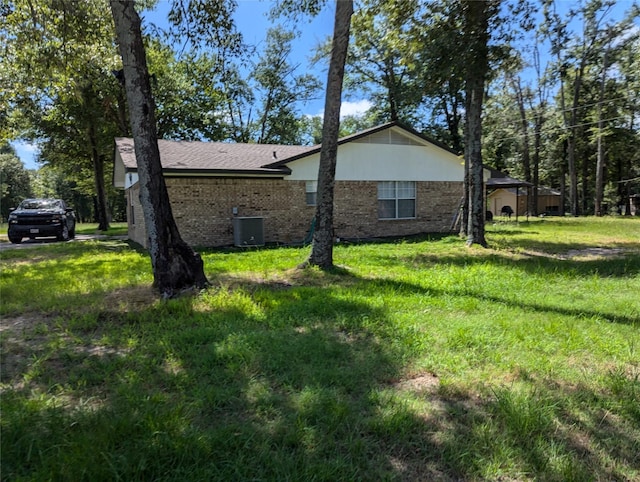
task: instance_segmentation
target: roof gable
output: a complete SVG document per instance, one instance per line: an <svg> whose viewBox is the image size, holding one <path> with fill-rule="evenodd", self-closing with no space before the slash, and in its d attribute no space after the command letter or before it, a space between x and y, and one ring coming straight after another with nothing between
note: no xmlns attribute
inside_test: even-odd
<svg viewBox="0 0 640 482"><path fill-rule="evenodd" d="M432 145L453 154L458 155L459 153L439 142L430 138L399 122L394 121L338 139L338 146L348 143L395 144L396 145L411 145L422 146L427 144ZM311 146L308 151L269 164L264 167L277 167L285 165L290 162L315 154L319 153L321 149L321 145Z"/></svg>

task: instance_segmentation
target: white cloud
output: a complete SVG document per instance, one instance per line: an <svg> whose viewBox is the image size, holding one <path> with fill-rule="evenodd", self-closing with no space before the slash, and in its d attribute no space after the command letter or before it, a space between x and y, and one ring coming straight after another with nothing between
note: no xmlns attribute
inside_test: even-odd
<svg viewBox="0 0 640 482"><path fill-rule="evenodd" d="M341 117L350 116L358 116L362 115L374 105L369 100L363 99L355 102L343 101L341 105L340 115Z"/></svg>
<svg viewBox="0 0 640 482"><path fill-rule="evenodd" d="M341 104L340 117L342 118L346 116L359 116L363 115L363 114L374 105L370 101L365 99L362 99L354 102L344 101ZM306 114L307 116L312 117L317 117L315 116L323 117L324 113L324 110L320 110L317 114L313 115Z"/></svg>

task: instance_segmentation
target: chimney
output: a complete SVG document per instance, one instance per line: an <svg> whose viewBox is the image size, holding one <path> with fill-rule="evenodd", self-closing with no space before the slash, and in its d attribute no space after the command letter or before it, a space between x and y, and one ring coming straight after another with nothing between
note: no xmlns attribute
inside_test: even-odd
<svg viewBox="0 0 640 482"><path fill-rule="evenodd" d="M277 155L276 151L273 151L272 158L275 160L277 160Z"/></svg>

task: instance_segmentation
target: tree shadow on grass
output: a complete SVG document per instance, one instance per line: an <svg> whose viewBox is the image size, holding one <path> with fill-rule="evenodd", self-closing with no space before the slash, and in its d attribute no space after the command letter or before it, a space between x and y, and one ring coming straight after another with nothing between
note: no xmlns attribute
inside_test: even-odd
<svg viewBox="0 0 640 482"><path fill-rule="evenodd" d="M77 324L48 333L39 346L21 354L27 362L15 366L2 397L2 479L113 480L494 480L498 478L560 480L624 480L624 469L637 465L637 432L626 430L625 422L639 419L634 407L640 387L612 377L610 395L585 387L558 387L528 376L525 389L503 388L483 397L433 384L427 389L400 386L413 352L400 342L401 337L387 308L369 300L372 281L344 273L321 279L296 280L296 284L238 282L229 289L212 290L200 298L183 299L141 309L135 314L97 314L95 323ZM435 294L417 285L389 280L375 281L376 286L418 294ZM606 408L624 402L627 412L616 410L606 417Z"/></svg>
<svg viewBox="0 0 640 482"><path fill-rule="evenodd" d="M451 265L464 267L489 263L500 266L516 267L528 273L537 274L541 273L558 274L573 276L580 276L596 274L603 277L630 277L640 272L640 252L637 244L630 243L594 251L593 245L586 244L582 245L557 243L545 243L539 247L540 251L531 252L514 250L505 251L472 252L455 255L431 254L427 253L407 256L398 256L391 252L385 255L378 255L375 259L378 264L396 265L400 263L412 267L423 267L431 265Z"/></svg>
<svg viewBox="0 0 640 482"><path fill-rule="evenodd" d="M394 415L404 419L405 430L388 435L389 453L400 462L398 473L401 480L430 480L422 476L425 469L433 471L433 467L447 477L439 480L570 480L631 480L638 475L639 448L637 417L623 419L609 412L608 407L621 403L631 406L638 403L638 397L622 400L608 393L597 392L585 386L575 387L560 387L540 381L527 380L525 388L515 386L498 388L491 397L470 397L460 393L453 397L445 393L413 392L411 398L430 400L433 410L426 415L407 408Z"/></svg>
<svg viewBox="0 0 640 482"><path fill-rule="evenodd" d="M588 309L570 308L548 304L530 302L516 299L509 294L502 296L497 296L485 293L478 289L468 287L454 288L444 290L400 280L377 278L369 282L378 287L400 293L405 293L435 297L449 297L470 298L499 305L511 307L540 314L555 314L572 317L591 319L601 319L607 322L629 325L640 325L640 318L602 311L596 311Z"/></svg>
<svg viewBox="0 0 640 482"><path fill-rule="evenodd" d="M372 411L368 393L398 370L390 349L372 332L359 325L361 319L385 323L385 312L361 302L342 299L327 289L271 290L262 286L259 304L243 295L231 296L227 308L197 311L184 300L145 310L134 323L130 316L109 316L110 326L91 326L45 340L30 353L21 353L26 363L16 365L3 399L3 477L48 478L70 480L284 480L353 480L361 472L374 478L391 470L360 452L374 449L361 439L360 426ZM102 350L93 349L106 342Z"/></svg>

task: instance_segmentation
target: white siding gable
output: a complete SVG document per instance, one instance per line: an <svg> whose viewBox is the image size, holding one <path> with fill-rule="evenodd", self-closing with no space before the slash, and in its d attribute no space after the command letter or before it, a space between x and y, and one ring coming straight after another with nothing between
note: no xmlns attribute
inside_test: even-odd
<svg viewBox="0 0 640 482"><path fill-rule="evenodd" d="M387 129L338 146L338 156L336 170L336 181L464 181L463 159L448 151L414 136L402 134L392 129ZM286 164L292 171L291 175L286 177L287 180L311 180L317 178L320 153L316 153Z"/></svg>

